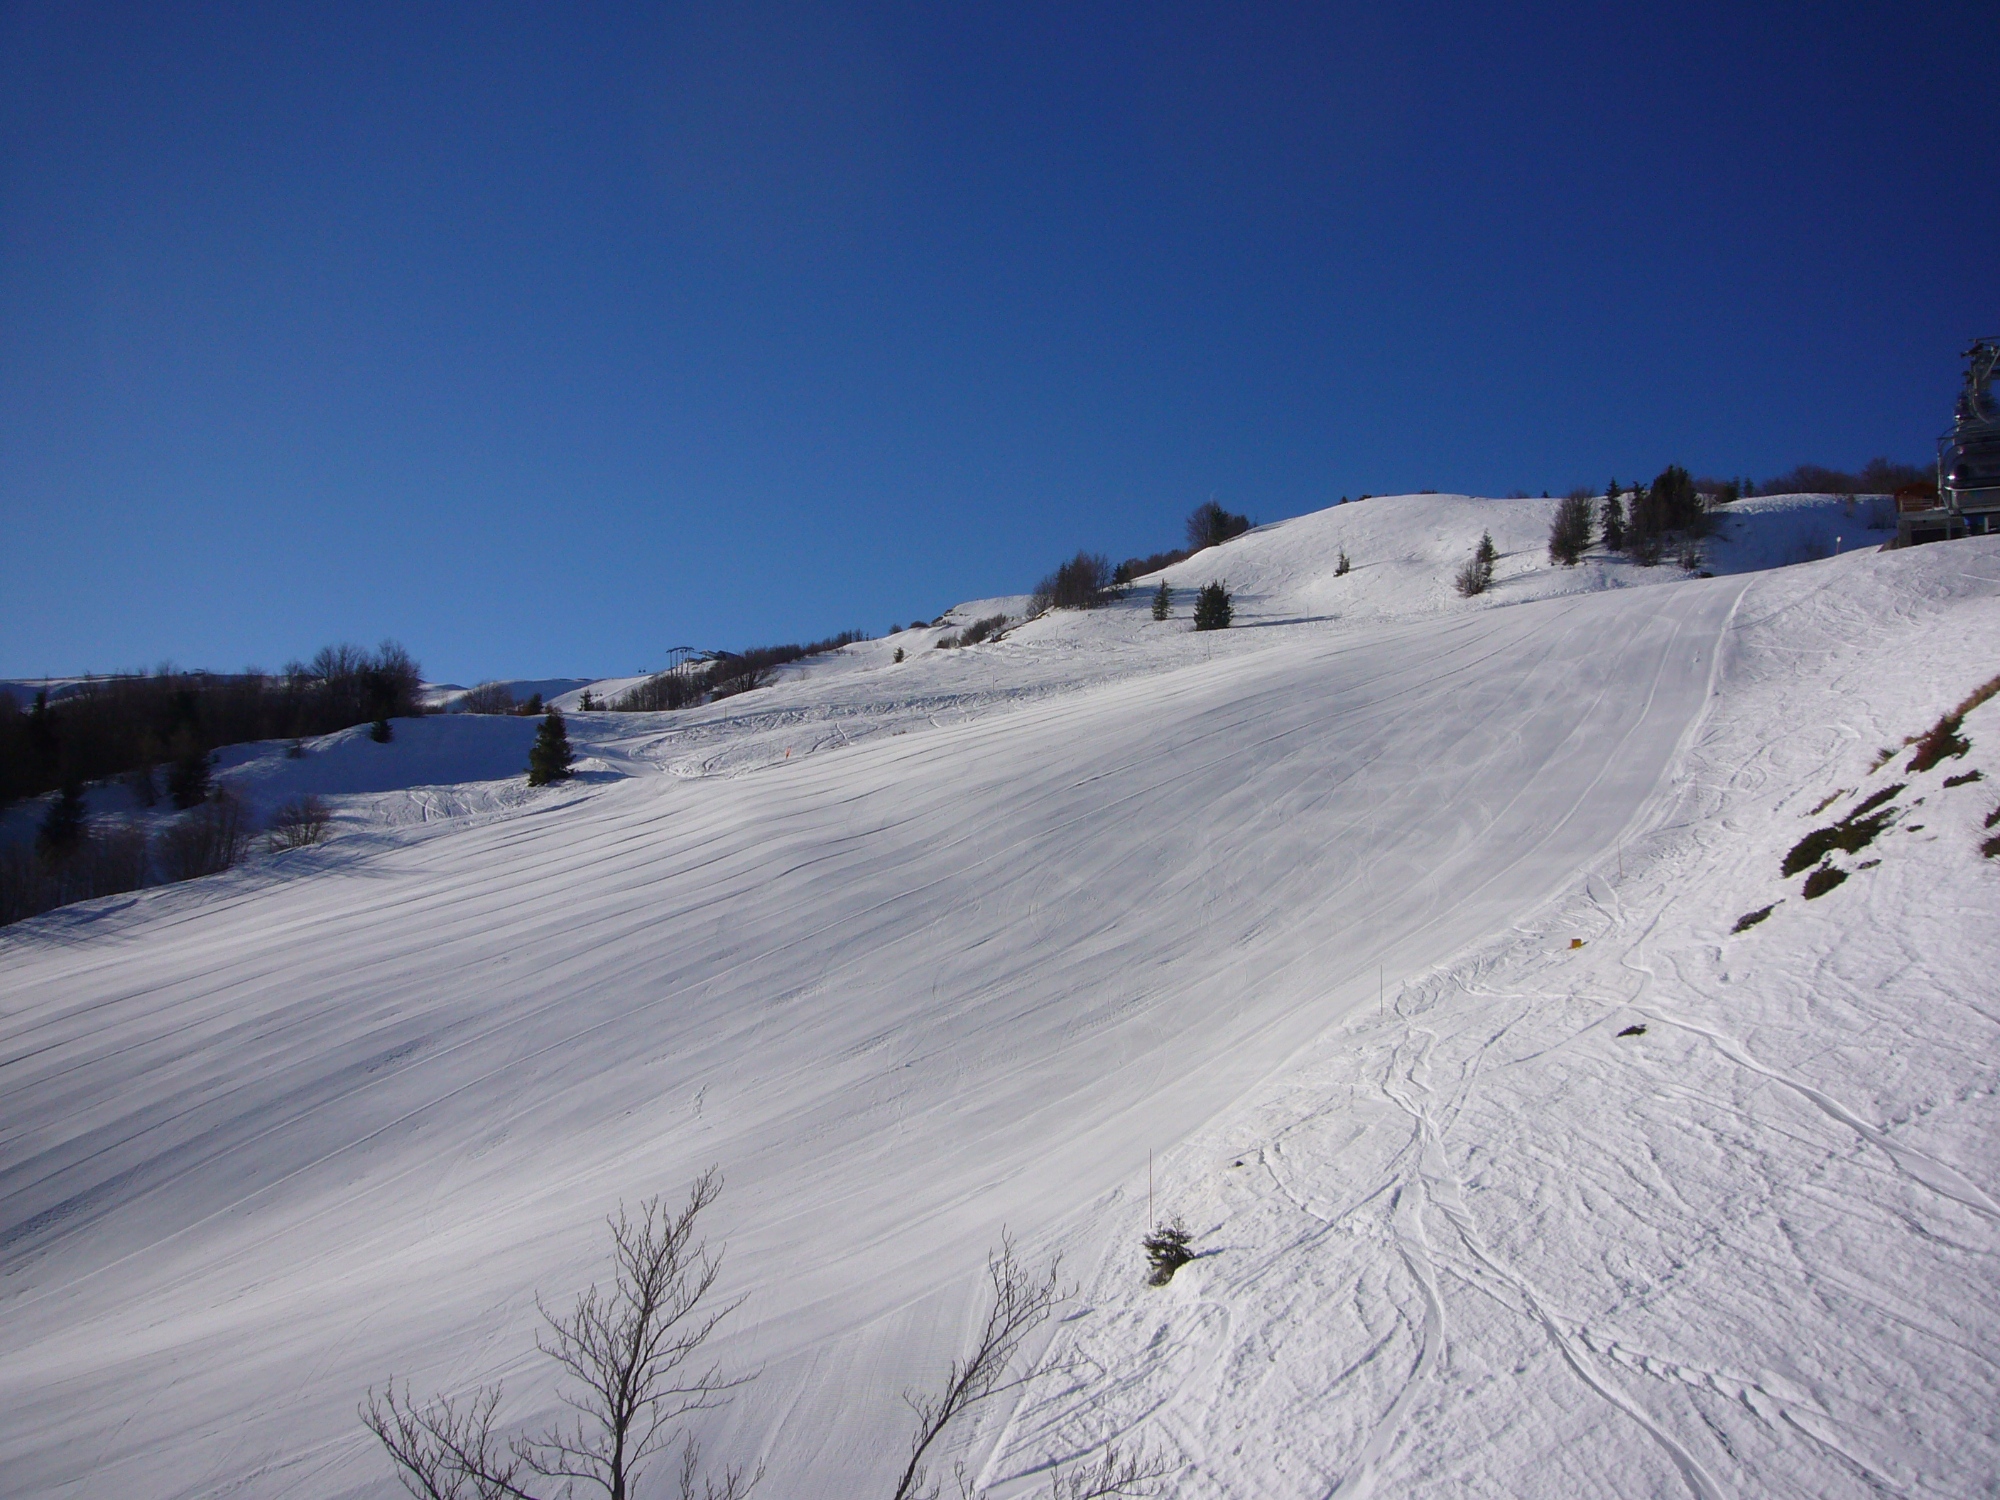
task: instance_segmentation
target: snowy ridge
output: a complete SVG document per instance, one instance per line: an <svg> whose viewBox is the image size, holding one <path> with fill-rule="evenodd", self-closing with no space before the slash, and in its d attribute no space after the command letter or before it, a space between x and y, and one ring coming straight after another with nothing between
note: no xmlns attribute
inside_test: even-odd
<svg viewBox="0 0 2000 1500"><path fill-rule="evenodd" d="M1113 1437L1175 1460L1174 1495L1975 1493L1996 1465L1992 1181L1996 863L1977 854L2000 774L2000 700L1967 718L1970 755L1918 776L1869 764L2000 665L2000 545L1982 541L1749 572L1841 513L1837 502L1746 509L1705 580L1601 559L1570 571L1535 562L1552 504L1408 496L1269 526L1168 572L1176 590L1226 575L1249 627L1210 638L1125 605L1029 623L994 645L939 652L919 630L815 658L759 692L683 714L573 716L590 777L515 801L459 787L430 824L366 810L412 789L356 784L352 817L379 830L189 886L51 914L0 938L0 1492L391 1496L396 1484L352 1408L391 1369L429 1390L506 1377L508 1422L548 1412L555 1394L532 1350L533 1293L562 1299L600 1273L602 1213L721 1163L728 1285L749 1297L722 1357L763 1374L708 1431L715 1456L768 1461L772 1494L878 1494L905 1427L899 1392L934 1380L976 1314L982 1259L1004 1224L1083 1278L1040 1381L958 1439L974 1475L1009 1496ZM1800 834L1894 779L1898 820L1834 891L1808 904L1777 864ZM1147 1149L1203 1255L1158 1291L1137 1280ZM1491 598L1425 592L1486 525L1506 555ZM326 775L366 752L447 753L400 733L240 777ZM519 736L533 726L497 718L446 733Z"/></svg>

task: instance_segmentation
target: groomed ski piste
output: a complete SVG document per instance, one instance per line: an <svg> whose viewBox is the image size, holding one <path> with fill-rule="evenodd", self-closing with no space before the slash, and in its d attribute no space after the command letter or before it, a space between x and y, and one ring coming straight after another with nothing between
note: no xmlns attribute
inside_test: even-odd
<svg viewBox="0 0 2000 1500"><path fill-rule="evenodd" d="M30 1496L393 1496L401 1490L355 1406L391 1373L421 1394L504 1380L509 1429L556 1414L534 1297L561 1305L606 1273L604 1215L719 1165L727 1184L707 1220L739 1308L714 1348L727 1370L757 1376L701 1428L711 1462L765 1465L765 1496L889 1496L911 1431L903 1391L933 1389L984 1313L985 1259L1004 1234L1077 1287L1036 1353L1042 1373L954 1432L941 1467L997 1498L1048 1492L1052 1472L1119 1444L1171 1469L1158 1493L1182 1497L1994 1495L2000 1458L2000 860L1980 854L2000 798L2000 698L1965 715L1966 752L1914 772L1907 743L2000 669L2000 539L1886 552L1851 503L1789 496L1733 506L1699 576L1600 556L1561 570L1542 551L1553 501L1379 497L1264 527L1169 570L1174 616L1152 621L1149 580L1107 609L1049 614L972 649L933 649L947 628L906 631L801 663L758 691L678 714L570 714L579 777L530 792L519 775L534 722L461 716L402 721L388 746L357 732L227 753L221 777L260 810L309 789L334 803L335 837L204 880L79 905L0 931L0 1494ZM1780 865L1799 839L1889 787L1887 825L1815 900ZM1198 1256L1162 1288L1143 1281L1150 1152L1155 1216L1185 1221ZM1491 593L1461 600L1449 583L1485 528L1503 553ZM1215 577L1233 590L1235 628L1191 633L1192 591ZM954 623L1023 606L1003 599L962 605ZM641 1493L673 1492L664 1460Z"/></svg>

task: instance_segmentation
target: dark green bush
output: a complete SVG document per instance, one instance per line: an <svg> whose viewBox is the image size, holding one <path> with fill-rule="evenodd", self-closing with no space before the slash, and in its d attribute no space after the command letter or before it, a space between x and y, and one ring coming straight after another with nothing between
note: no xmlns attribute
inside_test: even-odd
<svg viewBox="0 0 2000 1500"><path fill-rule="evenodd" d="M1233 622L1233 602L1224 584L1212 581L1198 592L1194 612L1194 630L1199 631L1228 629Z"/></svg>
<svg viewBox="0 0 2000 1500"><path fill-rule="evenodd" d="M547 785L570 777L573 757L563 718L559 711L551 709L543 721L530 752L528 778L529 786Z"/></svg>
<svg viewBox="0 0 2000 1500"><path fill-rule="evenodd" d="M1178 1219L1169 1224L1158 1227L1142 1241L1150 1267L1148 1283L1155 1286L1163 1286L1169 1283L1177 1269L1194 1259L1189 1232Z"/></svg>

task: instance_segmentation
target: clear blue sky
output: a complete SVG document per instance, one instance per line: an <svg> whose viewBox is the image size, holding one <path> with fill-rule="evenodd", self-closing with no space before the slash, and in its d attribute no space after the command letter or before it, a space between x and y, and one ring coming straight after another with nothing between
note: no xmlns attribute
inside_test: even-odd
<svg viewBox="0 0 2000 1500"><path fill-rule="evenodd" d="M330 640L400 638L438 679L611 673L659 663L667 645L735 646L901 623L967 597L1021 590L1080 545L1118 557L1177 544L1184 514L1208 496L1267 521L1370 490L1560 491L1682 462L1698 472L1772 474L1804 460L1851 468L1876 453L1925 462L1948 416L1966 340L2000 328L2000 22L1991 6L940 5L258 4L5 3L0 15L0 676L144 666L275 667Z"/></svg>

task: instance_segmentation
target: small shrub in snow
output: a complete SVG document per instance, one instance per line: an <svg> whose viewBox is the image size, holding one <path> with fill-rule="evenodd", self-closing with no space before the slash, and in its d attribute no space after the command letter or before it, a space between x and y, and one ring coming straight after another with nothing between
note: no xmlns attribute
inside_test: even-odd
<svg viewBox="0 0 2000 1500"><path fill-rule="evenodd" d="M371 740L377 743L390 743L393 738L393 728L390 721L387 717L377 718L371 727L370 734Z"/></svg>
<svg viewBox="0 0 2000 1500"><path fill-rule="evenodd" d="M1152 618L1156 621L1165 621L1171 614L1171 588L1163 579L1154 592L1151 609Z"/></svg>
<svg viewBox="0 0 2000 1500"><path fill-rule="evenodd" d="M1351 569L1351 562L1349 556L1345 551L1343 546L1338 553L1335 571L1335 576L1345 576Z"/></svg>
<svg viewBox="0 0 2000 1500"><path fill-rule="evenodd" d="M1747 914L1739 918L1732 928L1732 934L1740 934L1768 918L1774 910L1777 902Z"/></svg>
<svg viewBox="0 0 2000 1500"><path fill-rule="evenodd" d="M894 652L893 661L897 663L902 663L905 659L905 650L901 647L897 647Z"/></svg>
<svg viewBox="0 0 2000 1500"><path fill-rule="evenodd" d="M269 846L275 853L319 844L326 838L331 822L331 813L326 803L315 795L307 794L280 807L274 815L268 833Z"/></svg>
<svg viewBox="0 0 2000 1500"><path fill-rule="evenodd" d="M1194 1258L1190 1234L1182 1223L1177 1219L1168 1224L1156 1227L1142 1242L1147 1255L1150 1269L1148 1283L1159 1287L1168 1284L1177 1270Z"/></svg>
<svg viewBox="0 0 2000 1500"><path fill-rule="evenodd" d="M1829 864L1814 870L1804 883L1803 894L1805 899L1813 900L1835 888L1849 877L1847 872Z"/></svg>
<svg viewBox="0 0 2000 1500"><path fill-rule="evenodd" d="M1472 597L1487 591L1491 586L1494 568L1498 554L1489 533L1484 533L1472 560L1460 569L1454 580L1456 590L1463 597Z"/></svg>
<svg viewBox="0 0 2000 1500"><path fill-rule="evenodd" d="M542 695L536 691L526 702L513 711L519 716L526 717L538 716L544 712L544 705Z"/></svg>
<svg viewBox="0 0 2000 1500"><path fill-rule="evenodd" d="M559 711L551 709L543 721L529 755L528 785L533 786L545 785L569 778L574 754L567 738L566 725Z"/></svg>
<svg viewBox="0 0 2000 1500"><path fill-rule="evenodd" d="M224 788L218 788L206 803L184 814L160 834L155 847L155 858L163 878L171 883L224 872L240 861L249 846L251 831L239 801Z"/></svg>
<svg viewBox="0 0 2000 1500"><path fill-rule="evenodd" d="M1194 630L1199 631L1228 629L1233 622L1233 603L1224 583L1212 581L1199 591L1194 610Z"/></svg>
<svg viewBox="0 0 2000 1500"><path fill-rule="evenodd" d="M1981 771L1975 769L1959 775L1945 778L1943 784L1946 788L1950 788L1974 783L1983 779Z"/></svg>
<svg viewBox="0 0 2000 1500"><path fill-rule="evenodd" d="M936 643L937 648L952 649L972 646L997 637L1007 624L1008 617L1003 613L981 618L957 633L940 638Z"/></svg>

